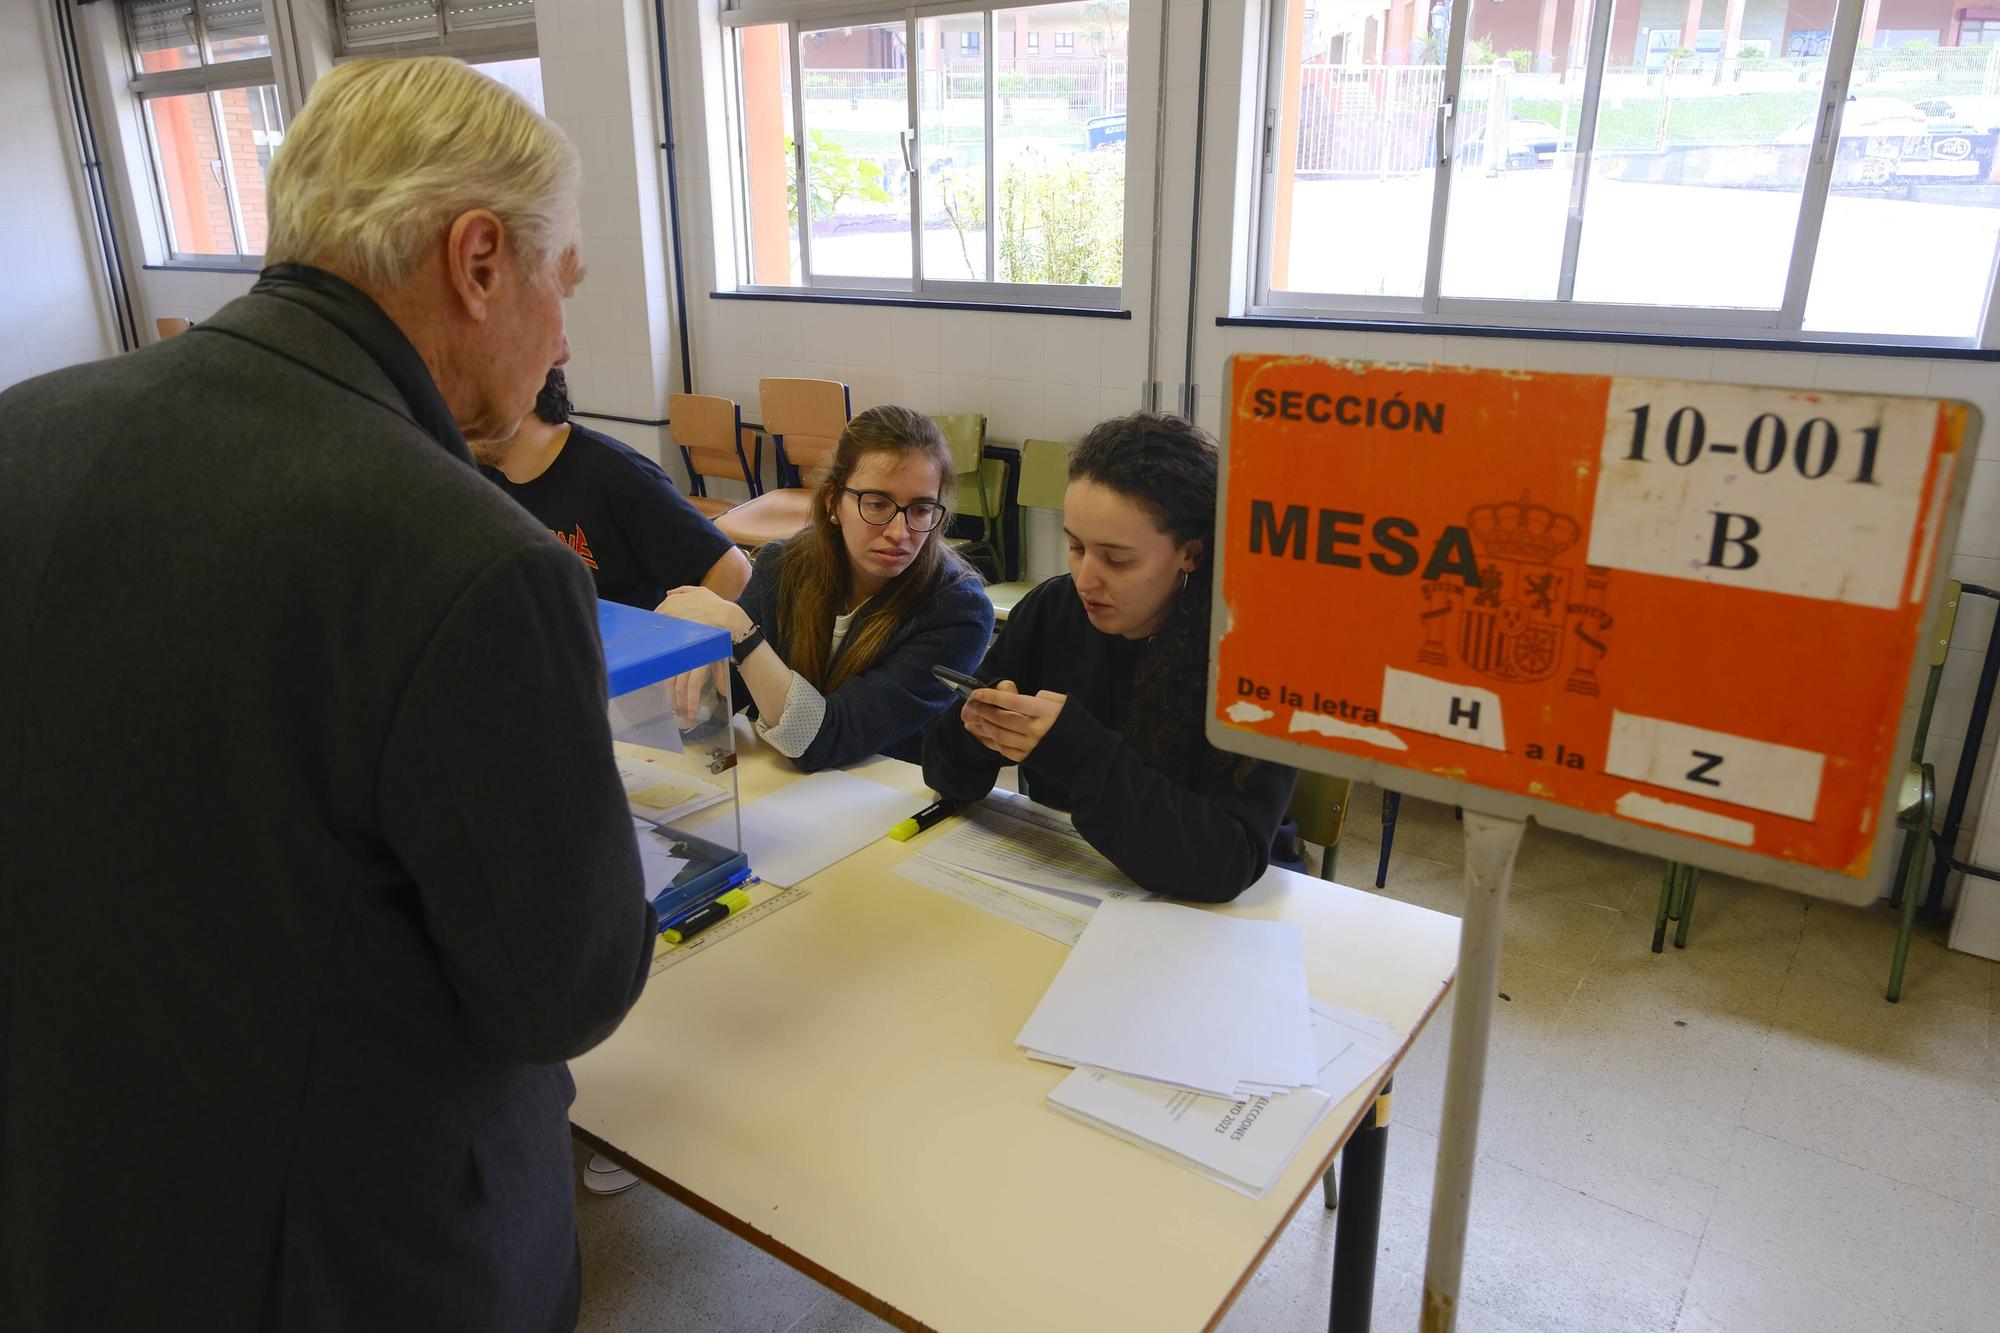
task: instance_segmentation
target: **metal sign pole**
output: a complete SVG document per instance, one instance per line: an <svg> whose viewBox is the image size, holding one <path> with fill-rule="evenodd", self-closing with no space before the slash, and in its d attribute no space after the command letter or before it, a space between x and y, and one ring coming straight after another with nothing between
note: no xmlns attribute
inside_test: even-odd
<svg viewBox="0 0 2000 1333"><path fill-rule="evenodd" d="M1457 1314L1489 1036L1498 981L1506 904L1525 822L1467 811L1463 814L1465 845L1465 893L1449 1057L1433 1195L1421 1333L1453 1333Z"/></svg>

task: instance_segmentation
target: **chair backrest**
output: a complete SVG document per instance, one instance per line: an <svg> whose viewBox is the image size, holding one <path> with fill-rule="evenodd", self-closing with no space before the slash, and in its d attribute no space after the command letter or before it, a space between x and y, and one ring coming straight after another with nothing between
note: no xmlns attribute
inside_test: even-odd
<svg viewBox="0 0 2000 1333"><path fill-rule="evenodd" d="M1323 847L1338 843L1351 792L1351 781L1301 769L1298 775L1288 814L1297 824L1300 836Z"/></svg>
<svg viewBox="0 0 2000 1333"><path fill-rule="evenodd" d="M1018 502L1021 507L1059 511L1063 510L1068 478L1069 447L1061 442L1031 439L1024 442L1022 449L1022 468L1018 491Z"/></svg>
<svg viewBox="0 0 2000 1333"><path fill-rule="evenodd" d="M191 327L191 321L183 317L161 317L156 319L156 328L159 339L164 340L185 332Z"/></svg>
<svg viewBox="0 0 2000 1333"><path fill-rule="evenodd" d="M959 413L934 416L934 420L944 437L951 454L954 475L962 478L974 476L978 472L983 456L986 422L984 413Z"/></svg>
<svg viewBox="0 0 2000 1333"><path fill-rule="evenodd" d="M852 412L848 386L838 381L808 379L766 378L759 382L760 416L765 431L778 439L782 460L803 473L829 458Z"/></svg>
<svg viewBox="0 0 2000 1333"><path fill-rule="evenodd" d="M713 395L673 394L669 396L669 422L673 440L682 450L691 472L701 476L721 478L752 485L740 452L740 407L734 400Z"/></svg>
<svg viewBox="0 0 2000 1333"><path fill-rule="evenodd" d="M1921 763L1931 719L1944 667L1947 661L1962 589L1959 581L1953 579L1947 583L1943 605L1929 654L1929 668L1913 741L1912 763Z"/></svg>

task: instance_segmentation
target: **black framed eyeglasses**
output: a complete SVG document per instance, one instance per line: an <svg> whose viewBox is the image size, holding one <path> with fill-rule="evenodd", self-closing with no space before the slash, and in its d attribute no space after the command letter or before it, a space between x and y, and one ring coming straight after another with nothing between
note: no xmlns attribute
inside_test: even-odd
<svg viewBox="0 0 2000 1333"><path fill-rule="evenodd" d="M906 505L899 505L885 492L844 487L845 492L854 497L862 520L876 526L886 526L898 514L903 515L910 531L926 532L936 528L948 512L946 506L934 500L919 500Z"/></svg>

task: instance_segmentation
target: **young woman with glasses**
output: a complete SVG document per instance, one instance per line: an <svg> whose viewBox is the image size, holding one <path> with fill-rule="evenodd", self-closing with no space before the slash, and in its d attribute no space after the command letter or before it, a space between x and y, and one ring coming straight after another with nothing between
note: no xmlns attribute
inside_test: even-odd
<svg viewBox="0 0 2000 1333"><path fill-rule="evenodd" d="M1186 900L1231 901L1265 872L1295 784L1294 769L1217 752L1204 739L1218 448L1203 431L1177 418L1137 412L1093 427L1071 455L1064 513L1070 573L1042 583L1016 606L978 674L989 683L932 725L924 744L925 779L943 798L967 803L987 795L1004 765L1018 765L1022 791L1032 799L1070 812L1078 833L1143 888Z"/></svg>
<svg viewBox="0 0 2000 1333"><path fill-rule="evenodd" d="M955 696L931 674L936 665L967 673L981 660L991 639L994 614L979 577L944 540L955 483L949 450L936 424L921 412L880 405L850 420L814 489L811 525L794 537L761 548L740 601L733 604L700 587L676 589L660 607L663 613L723 628L731 634L740 681L735 700L755 708L759 732L805 771L836 767L879 752L918 761L923 729Z"/></svg>

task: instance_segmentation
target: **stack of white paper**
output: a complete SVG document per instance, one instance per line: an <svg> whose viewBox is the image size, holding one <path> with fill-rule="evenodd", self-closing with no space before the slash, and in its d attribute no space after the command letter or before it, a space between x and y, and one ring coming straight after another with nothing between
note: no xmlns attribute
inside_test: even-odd
<svg viewBox="0 0 2000 1333"><path fill-rule="evenodd" d="M1067 945L1075 944L1100 902L1150 897L1087 843L1065 814L1035 804L1014 793L996 790L963 812L964 817L928 839L920 852L893 867L897 875L991 913Z"/></svg>
<svg viewBox="0 0 2000 1333"><path fill-rule="evenodd" d="M1036 1059L1099 1070L1231 1099L1309 1086L1319 1077L1310 1030L1301 932L1295 924L1234 918L1165 903L1115 900L1102 903L1016 1041Z"/></svg>
<svg viewBox="0 0 2000 1333"><path fill-rule="evenodd" d="M923 848L920 858L978 876L1081 899L1091 905L1109 899L1135 899L1147 895L1079 834L1068 817L1012 793L996 790L986 799L965 809L961 820Z"/></svg>
<svg viewBox="0 0 2000 1333"><path fill-rule="evenodd" d="M1269 1191L1321 1120L1354 1090L1373 1081L1398 1047L1397 1034L1383 1022L1315 1001L1311 1004L1313 1041L1319 1073L1314 1087L1287 1093L1236 1100L1206 1096L1096 1070L1078 1069L1049 1094L1050 1106L1124 1140L1162 1154L1219 1183L1258 1198Z"/></svg>

